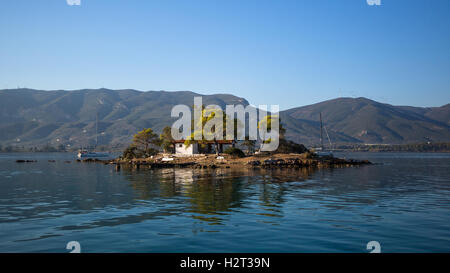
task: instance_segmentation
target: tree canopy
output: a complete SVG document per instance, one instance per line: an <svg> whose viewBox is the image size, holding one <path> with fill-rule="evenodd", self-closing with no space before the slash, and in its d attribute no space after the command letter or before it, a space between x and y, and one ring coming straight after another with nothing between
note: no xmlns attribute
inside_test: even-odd
<svg viewBox="0 0 450 273"><path fill-rule="evenodd" d="M155 148L161 145L160 143L160 139L157 134L153 132L154 131L150 128L146 128L134 135L133 140L133 142L128 152L134 151L132 152L137 155L135 157L142 156L146 157L154 154L158 151Z"/></svg>
<svg viewBox="0 0 450 273"><path fill-rule="evenodd" d="M160 145L166 153L167 152L173 152L173 141L174 139L172 138L171 129L173 129L169 126L166 126L160 135Z"/></svg>
<svg viewBox="0 0 450 273"><path fill-rule="evenodd" d="M222 109L208 108L202 106L201 113L201 117L198 121L192 120L192 132L190 136L185 140L185 145L189 146L193 143L203 144L207 143L211 141L215 144L216 153L218 153L218 140L222 140L227 138L227 122L233 122L234 133L233 136L233 140L236 139L238 127L242 126L238 119L230 117L224 113Z"/></svg>

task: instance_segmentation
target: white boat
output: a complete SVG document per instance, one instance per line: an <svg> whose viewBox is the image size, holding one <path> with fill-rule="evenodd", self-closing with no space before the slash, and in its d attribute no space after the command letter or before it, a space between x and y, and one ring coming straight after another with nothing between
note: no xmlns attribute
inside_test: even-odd
<svg viewBox="0 0 450 273"><path fill-rule="evenodd" d="M108 153L91 151L90 151L82 149L78 151L77 157L80 159L99 158L107 158L111 156ZM96 120L96 143L94 148L97 147L98 143L98 115L97 113Z"/></svg>
<svg viewBox="0 0 450 273"><path fill-rule="evenodd" d="M332 157L334 156L332 152L330 151L320 151L316 152L316 155L320 157Z"/></svg>
<svg viewBox="0 0 450 273"><path fill-rule="evenodd" d="M91 151L81 150L83 151L79 151L77 156L78 156L79 159L98 158L106 158L110 156L108 153L104 153Z"/></svg>
<svg viewBox="0 0 450 273"><path fill-rule="evenodd" d="M321 144L320 151L316 151L315 154L320 157L334 157L332 151L326 151L324 147L323 140L323 130L324 128L322 120L322 115L320 112L320 140ZM329 143L331 149L332 145L330 138L326 129L326 127L325 126L325 130Z"/></svg>

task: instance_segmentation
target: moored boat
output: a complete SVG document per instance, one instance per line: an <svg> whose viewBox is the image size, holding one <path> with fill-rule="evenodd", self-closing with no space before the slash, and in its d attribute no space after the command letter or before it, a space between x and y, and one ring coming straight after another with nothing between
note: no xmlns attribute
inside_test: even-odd
<svg viewBox="0 0 450 273"><path fill-rule="evenodd" d="M320 151L315 152L317 156L322 157L334 157L334 156L331 150L329 151L325 150L323 142L323 130L324 128L322 120L322 114L320 111L320 142L321 144ZM325 126L325 131L328 138L328 139L330 145L330 149L332 146L332 144Z"/></svg>
<svg viewBox="0 0 450 273"><path fill-rule="evenodd" d="M111 156L107 153L97 152L92 151L80 150L78 153L77 157L80 159L97 158L106 158Z"/></svg>
<svg viewBox="0 0 450 273"><path fill-rule="evenodd" d="M107 153L103 152L96 152L91 150L83 149L84 148L80 149L77 155L78 158L80 159L99 158L107 158L111 156ZM98 143L98 113L96 116L96 132L95 138L96 136L95 143L95 147L92 149L94 149L97 147Z"/></svg>

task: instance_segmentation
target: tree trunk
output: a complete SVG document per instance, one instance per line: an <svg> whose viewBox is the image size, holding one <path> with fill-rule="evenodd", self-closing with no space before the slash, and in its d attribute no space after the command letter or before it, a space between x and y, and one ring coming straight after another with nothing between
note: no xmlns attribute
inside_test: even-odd
<svg viewBox="0 0 450 273"><path fill-rule="evenodd" d="M215 145L216 154L218 157L219 153L219 146L217 142L214 143Z"/></svg>

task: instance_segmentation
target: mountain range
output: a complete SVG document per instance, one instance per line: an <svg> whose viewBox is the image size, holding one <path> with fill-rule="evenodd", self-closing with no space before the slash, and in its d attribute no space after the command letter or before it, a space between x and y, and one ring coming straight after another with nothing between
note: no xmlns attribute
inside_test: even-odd
<svg viewBox="0 0 450 273"><path fill-rule="evenodd" d="M224 108L229 104L250 105L246 99L227 94L202 95L189 91L149 91L96 89L46 91L27 89L9 89L0 91L0 145L39 146L49 144L54 146L62 144L74 147L93 145L97 136L99 145L120 147L129 144L134 133L145 128L152 128L159 133L164 127L172 124L178 118L171 118L170 113L173 106L179 104L192 105L195 96L202 96L204 105L215 104ZM282 124L287 129L286 138L311 146L318 144L320 135L320 113L322 113L323 124L332 143L354 143L401 144L423 142L450 142L450 103L439 107L427 107L395 106L363 98L339 98L314 104L290 109L280 112ZM98 120L98 134L96 135L96 120Z"/></svg>

